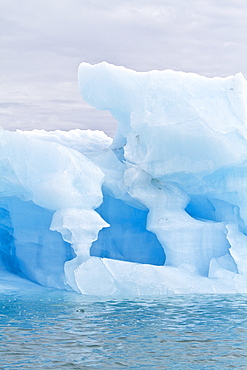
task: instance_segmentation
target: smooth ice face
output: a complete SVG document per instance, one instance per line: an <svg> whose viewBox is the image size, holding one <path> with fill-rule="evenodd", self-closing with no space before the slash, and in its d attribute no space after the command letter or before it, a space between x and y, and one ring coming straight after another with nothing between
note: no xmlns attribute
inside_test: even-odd
<svg viewBox="0 0 247 370"><path fill-rule="evenodd" d="M124 146L124 159L130 162L134 163L154 177L159 178L170 175L171 180L183 175L195 174L202 176L209 174L226 165L234 165L245 160L245 140L247 136L246 115L246 82L241 74L224 79L220 78L211 79L196 75L177 72L171 70L140 73L104 63L92 66L86 63L82 63L79 69L79 86L84 100L99 109L109 110L119 122L117 134L112 147L119 148Z"/></svg>
<svg viewBox="0 0 247 370"><path fill-rule="evenodd" d="M0 289L9 281L20 286L25 279L45 286L74 290L83 294L120 296L125 295L183 293L212 293L247 292L247 118L246 114L247 98L247 84L242 75L209 79L201 76L168 70L141 73L103 63L96 65L82 63L79 69L79 86L83 99L98 109L109 110L118 122L117 134L113 141L102 132L74 130L69 132L36 130L29 132L20 131L12 133L1 130L0 159ZM10 273L17 278L10 279Z"/></svg>

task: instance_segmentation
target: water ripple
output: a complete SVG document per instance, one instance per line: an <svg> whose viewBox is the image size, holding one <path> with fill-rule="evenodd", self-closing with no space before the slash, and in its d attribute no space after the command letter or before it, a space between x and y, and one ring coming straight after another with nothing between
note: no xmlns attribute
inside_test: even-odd
<svg viewBox="0 0 247 370"><path fill-rule="evenodd" d="M175 296L156 299L114 300L99 300L81 297L76 294L52 292L46 297L14 297L2 295L0 299L0 369L20 369L146 369L247 369L247 297L239 295L221 296Z"/></svg>

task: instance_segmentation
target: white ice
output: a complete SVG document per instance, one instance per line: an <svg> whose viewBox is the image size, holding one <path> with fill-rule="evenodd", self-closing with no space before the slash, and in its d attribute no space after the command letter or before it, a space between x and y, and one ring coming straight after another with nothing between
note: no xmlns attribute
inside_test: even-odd
<svg viewBox="0 0 247 370"><path fill-rule="evenodd" d="M209 78L170 70L141 73L104 63L93 65L82 63L79 69L79 87L84 100L98 109L109 110L118 123L117 135L113 140L100 131L80 130L47 132L42 130L10 132L1 130L0 164L1 184L0 269L45 286L68 289L91 295L125 295L187 293L247 293L247 82L241 74L224 78Z"/></svg>

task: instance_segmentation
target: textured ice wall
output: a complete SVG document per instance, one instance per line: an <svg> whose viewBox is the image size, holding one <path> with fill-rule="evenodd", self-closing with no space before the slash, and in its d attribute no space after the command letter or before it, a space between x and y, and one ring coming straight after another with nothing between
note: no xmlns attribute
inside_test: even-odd
<svg viewBox="0 0 247 370"><path fill-rule="evenodd" d="M21 131L13 133L1 131L0 152L0 273L11 273L45 286L70 289L86 294L102 295L188 293L194 292L211 293L247 292L247 208L246 204L247 168L246 82L241 74L223 79L219 78L210 79L192 74L171 71L140 73L104 63L92 66L83 62L79 69L79 85L84 100L99 109L108 109L118 121L117 135L113 141L102 132L74 130L69 132Z"/></svg>
<svg viewBox="0 0 247 370"><path fill-rule="evenodd" d="M165 265L173 267L211 279L210 284L218 283L218 276L227 278L231 276L240 281L238 288L231 282L228 289L246 289L246 281L239 269L239 261L242 257L246 266L246 232L247 210L246 202L247 136L247 83L241 74L224 78L206 78L201 76L168 70L140 73L104 63L93 66L83 62L79 69L79 87L84 100L99 109L108 109L119 122L116 136L111 147L117 156L125 165L123 179L127 194L137 201L149 211L147 218L147 229L155 234L163 247L166 258ZM186 284L178 283L176 289L185 288ZM234 254L238 245L238 257ZM168 288L170 284L164 283Z"/></svg>

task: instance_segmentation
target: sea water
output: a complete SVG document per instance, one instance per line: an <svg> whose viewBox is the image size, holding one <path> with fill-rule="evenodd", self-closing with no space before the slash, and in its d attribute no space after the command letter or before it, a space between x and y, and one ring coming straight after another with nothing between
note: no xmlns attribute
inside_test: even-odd
<svg viewBox="0 0 247 370"><path fill-rule="evenodd" d="M198 295L172 296L152 298L118 299L86 298L75 293L49 291L45 293L25 294L2 294L0 298L0 369L140 369L247 369L247 296L239 295Z"/></svg>

